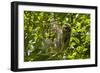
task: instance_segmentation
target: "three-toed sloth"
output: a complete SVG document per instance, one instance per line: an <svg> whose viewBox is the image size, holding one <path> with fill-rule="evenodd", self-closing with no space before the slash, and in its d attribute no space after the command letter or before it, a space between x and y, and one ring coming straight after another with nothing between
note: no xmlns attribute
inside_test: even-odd
<svg viewBox="0 0 100 73"><path fill-rule="evenodd" d="M59 51L63 51L63 50L67 49L67 48L69 45L71 32L71 28L69 24L66 24L62 26L60 25L54 24L52 27L53 30L51 31L56 34L55 35L55 36L53 40L47 39L47 40L46 44L50 47L52 44L54 48Z"/></svg>
<svg viewBox="0 0 100 73"><path fill-rule="evenodd" d="M56 44L56 48L57 48L61 51L63 51L65 48L66 50L69 45L71 32L71 28L70 25L66 24L67 25L63 25L63 26L59 28L58 26L56 30L57 35L56 40L53 41L56 43L53 44ZM55 41L56 41L57 42L55 42Z"/></svg>

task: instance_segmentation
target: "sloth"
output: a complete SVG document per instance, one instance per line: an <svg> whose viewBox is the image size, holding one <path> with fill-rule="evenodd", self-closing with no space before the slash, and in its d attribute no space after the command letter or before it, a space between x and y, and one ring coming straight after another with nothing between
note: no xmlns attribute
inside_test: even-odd
<svg viewBox="0 0 100 73"><path fill-rule="evenodd" d="M46 46L51 47L51 46L55 48L53 49L56 50L58 52L60 52L66 49L67 49L67 48L69 45L71 32L71 28L69 24L66 24L62 26L60 25L54 24L52 27L52 31L55 35L54 34L54 38L50 39L45 39Z"/></svg>
<svg viewBox="0 0 100 73"><path fill-rule="evenodd" d="M66 49L69 45L71 34L71 28L69 24L67 24L63 26L63 39L64 47L62 48Z"/></svg>
<svg viewBox="0 0 100 73"><path fill-rule="evenodd" d="M55 42L57 50L59 48L59 51L63 51L63 50L67 49L68 46L69 46L69 42L70 42L71 28L69 24L66 24L61 27L61 28L58 28L58 30L56 30L56 34L57 34L56 40L53 41ZM56 42L55 42L56 41Z"/></svg>

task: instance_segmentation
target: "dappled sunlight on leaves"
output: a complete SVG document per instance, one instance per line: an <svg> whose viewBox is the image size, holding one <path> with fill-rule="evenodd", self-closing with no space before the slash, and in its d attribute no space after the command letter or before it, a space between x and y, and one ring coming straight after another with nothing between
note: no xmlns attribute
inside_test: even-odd
<svg viewBox="0 0 100 73"><path fill-rule="evenodd" d="M69 60L82 59L86 59L90 58L90 14L74 13L62 13L48 12L24 11L24 60L25 62L38 61L56 60Z"/></svg>

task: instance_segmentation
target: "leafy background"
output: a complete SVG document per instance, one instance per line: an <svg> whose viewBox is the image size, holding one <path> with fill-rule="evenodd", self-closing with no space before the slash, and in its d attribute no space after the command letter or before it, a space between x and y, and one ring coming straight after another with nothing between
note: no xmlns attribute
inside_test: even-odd
<svg viewBox="0 0 100 73"><path fill-rule="evenodd" d="M38 61L55 60L69 60L82 59L86 59L90 58L90 14L74 13L66 13L48 12L28 11L24 11L24 60L25 62L34 61ZM63 26L67 27L66 31L64 31L63 30L64 30ZM59 38L61 39L58 39L58 35L60 35ZM63 34L60 32L61 31L63 31L63 33ZM66 40L65 42L63 41ZM54 26L56 27L53 27ZM57 29L54 29L55 28ZM64 37L65 36L67 37ZM60 41L57 41L58 40Z"/></svg>

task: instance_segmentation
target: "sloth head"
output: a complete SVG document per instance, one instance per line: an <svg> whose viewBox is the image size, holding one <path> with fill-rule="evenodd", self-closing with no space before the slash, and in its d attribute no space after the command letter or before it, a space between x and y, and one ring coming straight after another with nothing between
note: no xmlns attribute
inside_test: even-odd
<svg viewBox="0 0 100 73"><path fill-rule="evenodd" d="M71 30L70 24L66 24L62 26L63 28L63 32L70 32Z"/></svg>

